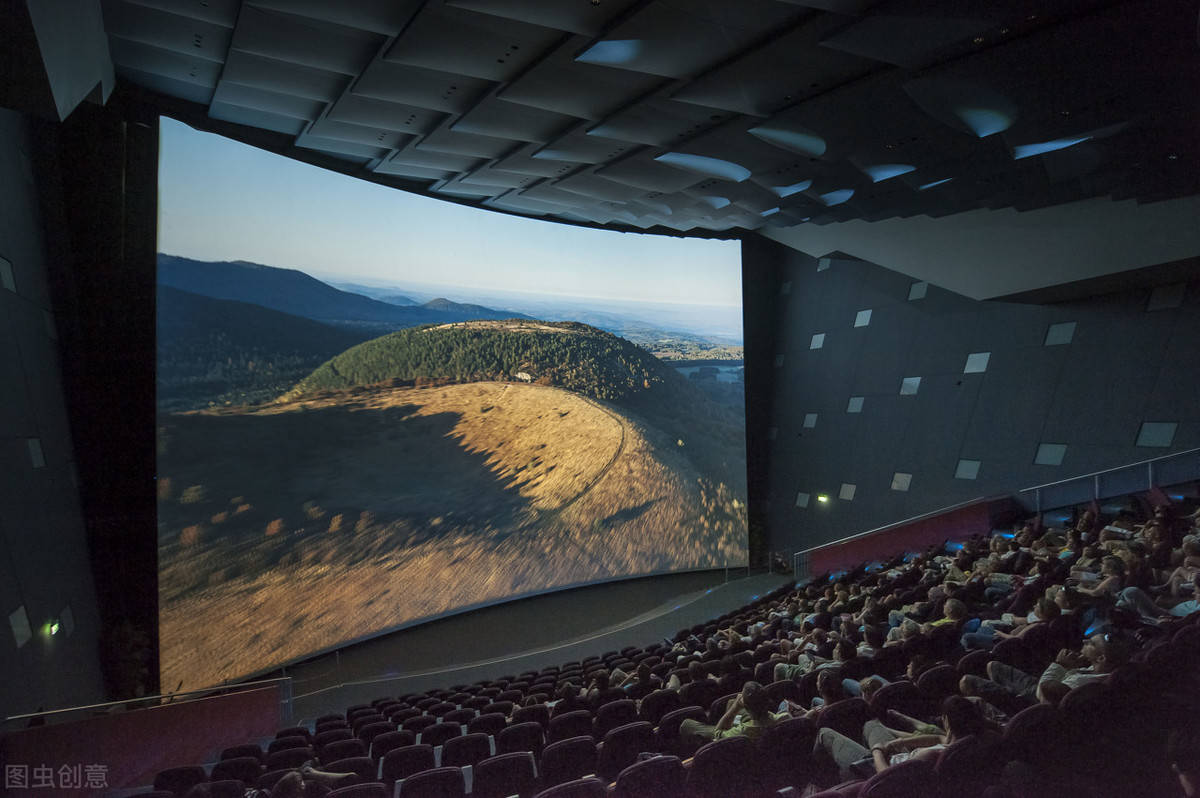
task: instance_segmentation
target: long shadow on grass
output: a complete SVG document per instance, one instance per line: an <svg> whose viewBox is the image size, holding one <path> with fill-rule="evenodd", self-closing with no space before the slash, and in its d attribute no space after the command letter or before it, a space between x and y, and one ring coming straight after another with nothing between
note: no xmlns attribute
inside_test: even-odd
<svg viewBox="0 0 1200 798"><path fill-rule="evenodd" d="M166 592L175 598L232 576L251 576L282 565L314 564L352 566L452 533L502 541L530 508L516 487L490 470L486 453L468 453L451 434L461 417L452 411L418 416L416 404L367 409L351 401L345 405L274 414L231 413L163 417L158 474L171 480L172 497L159 503L161 565L172 566ZM195 530L191 538L181 534L188 528Z"/></svg>

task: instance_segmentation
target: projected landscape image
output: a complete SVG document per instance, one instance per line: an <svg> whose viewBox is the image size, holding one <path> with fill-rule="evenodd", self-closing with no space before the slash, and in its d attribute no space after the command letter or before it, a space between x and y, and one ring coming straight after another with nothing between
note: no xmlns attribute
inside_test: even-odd
<svg viewBox="0 0 1200 798"><path fill-rule="evenodd" d="M647 573L745 564L747 543L739 251L736 242L694 242L715 251L711 265L688 249L674 266L660 239L570 228L455 207L322 172L163 121L158 286L158 461L161 678L164 688L201 686L243 676L445 612L556 588ZM335 180L370 193L355 218L368 220L378 203L409 202L383 244L358 230L356 250L336 241L341 233L303 220L306 207L255 210L187 200L206 184L255 177L244 165L225 170L194 165L210 148L219 161L253 158L313 180ZM479 245L434 235L437 213L472 214L456 228L478 227ZM249 235L231 235L238 214L258 213ZM278 225L307 228L312 238L299 244ZM325 223L338 214L314 198ZM432 208L423 220L412 215L416 203ZM555 238L566 233L585 235L574 245ZM512 235L487 226L520 224Z"/></svg>

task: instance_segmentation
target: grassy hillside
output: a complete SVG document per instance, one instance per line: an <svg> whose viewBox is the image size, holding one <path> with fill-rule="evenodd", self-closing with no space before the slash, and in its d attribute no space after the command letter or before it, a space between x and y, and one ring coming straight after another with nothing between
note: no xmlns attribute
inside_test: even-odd
<svg viewBox="0 0 1200 798"><path fill-rule="evenodd" d="M528 381L607 401L633 412L673 437L698 469L745 496L744 405L740 402L723 402L705 392L645 350L614 335L580 323L509 320L471 322L403 330L371 340L350 349L321 365L287 394L288 400L327 391L343 391L388 383L405 384L423 380L474 382L485 380Z"/></svg>
<svg viewBox="0 0 1200 798"><path fill-rule="evenodd" d="M405 387L334 393L257 408L235 408L160 416L158 477L160 644L163 682L191 687L244 675L268 664L293 659L345 640L474 603L622 575L746 562L745 500L694 467L674 437L604 403L559 389L508 382L477 382L428 388Z"/></svg>

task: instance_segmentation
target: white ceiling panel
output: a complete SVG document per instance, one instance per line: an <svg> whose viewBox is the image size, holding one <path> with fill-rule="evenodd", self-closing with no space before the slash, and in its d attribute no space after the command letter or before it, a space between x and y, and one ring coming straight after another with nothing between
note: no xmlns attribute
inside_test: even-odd
<svg viewBox="0 0 1200 798"><path fill-rule="evenodd" d="M233 83L223 80L215 92L213 101L244 107L253 108L273 114L310 121L318 117L325 109L324 103L305 98L265 90Z"/></svg>
<svg viewBox="0 0 1200 798"><path fill-rule="evenodd" d="M520 191L521 196L545 202L573 208L585 208L593 205L595 201L575 193L565 191L559 188L551 182L545 181Z"/></svg>
<svg viewBox="0 0 1200 798"><path fill-rule="evenodd" d="M519 151L511 154L494 164L495 168L517 173L533 175L550 178L563 176L583 165L578 162L564 162L532 157L533 153L540 149L539 145L531 144Z"/></svg>
<svg viewBox="0 0 1200 798"><path fill-rule="evenodd" d="M229 54L222 75L223 79L233 83L325 102L332 102L342 94L351 79L343 74L270 58L233 49Z"/></svg>
<svg viewBox="0 0 1200 798"><path fill-rule="evenodd" d="M663 98L653 98L621 110L587 130L589 134L607 138L658 146L666 146L683 138L692 136L732 117L729 112L704 108Z"/></svg>
<svg viewBox="0 0 1200 798"><path fill-rule="evenodd" d="M504 190L497 188L464 183L460 181L453 181L433 188L434 192L466 198L482 199L496 196Z"/></svg>
<svg viewBox="0 0 1200 798"><path fill-rule="evenodd" d="M215 88L194 82L180 80L161 74L128 68L117 65L115 69L117 76L133 84L165 95L179 98L203 105L209 105Z"/></svg>
<svg viewBox="0 0 1200 798"><path fill-rule="evenodd" d="M897 16L878 15L867 17L822 41L825 47L900 66L915 69L933 62L941 51L992 27L992 22L983 19L953 18L926 16Z"/></svg>
<svg viewBox="0 0 1200 798"><path fill-rule="evenodd" d="M337 0L333 3L328 0L249 0L248 5L264 8L332 23L347 27L363 29L387 36L395 36L421 4L420 0Z"/></svg>
<svg viewBox="0 0 1200 798"><path fill-rule="evenodd" d="M118 0L106 0L102 5L106 31L109 35L216 62L223 62L229 49L232 32L228 27Z"/></svg>
<svg viewBox="0 0 1200 798"><path fill-rule="evenodd" d="M701 75L670 96L675 100L757 116L766 116L786 106L862 76L879 67L879 62L855 55L817 46L834 27L845 24L843 19L829 15L820 15L760 48L754 49L734 60Z"/></svg>
<svg viewBox="0 0 1200 798"><path fill-rule="evenodd" d="M370 61L385 41L385 37L367 31L325 23L250 6L245 6L234 34L233 45L237 49L267 57L352 76L357 75Z"/></svg>
<svg viewBox="0 0 1200 798"><path fill-rule="evenodd" d="M672 192L679 191L701 181L701 177L663 164L653 160L649 153L641 153L595 169L595 174L609 180L649 191Z"/></svg>
<svg viewBox="0 0 1200 798"><path fill-rule="evenodd" d="M389 151L383 148L341 140L326 138L305 133L298 137L296 145L300 147L343 156L350 156L358 160L372 160L385 157Z"/></svg>
<svg viewBox="0 0 1200 798"><path fill-rule="evenodd" d="M647 194L646 190L619 183L586 173L579 173L559 180L554 185L562 190L604 200L619 201L638 198Z"/></svg>
<svg viewBox="0 0 1200 798"><path fill-rule="evenodd" d="M427 109L374 99L352 94L345 94L331 107L328 116L333 120L388 130L393 130L412 135L423 134L431 130L444 119L444 115Z"/></svg>
<svg viewBox="0 0 1200 798"><path fill-rule="evenodd" d="M386 54L386 60L445 72L460 73L486 80L506 81L518 74L564 36L563 32L530 24L443 6L430 5L426 6Z"/></svg>
<svg viewBox="0 0 1200 798"><path fill-rule="evenodd" d="M486 80L392 62L376 58L354 84L353 93L389 101L450 113L462 113L477 103L496 84Z"/></svg>
<svg viewBox="0 0 1200 798"><path fill-rule="evenodd" d="M412 165L391 161L386 161L379 164L374 171L379 173L403 177L434 181L450 179L454 176L456 172Z"/></svg>
<svg viewBox="0 0 1200 798"><path fill-rule="evenodd" d="M569 162L595 164L604 163L622 155L636 150L639 146L628 142L615 140L598 136L591 136L577 130L555 140L532 154L533 158Z"/></svg>
<svg viewBox="0 0 1200 798"><path fill-rule="evenodd" d="M800 8L768 0L740 0L736 5L717 2L680 3L657 2L646 5L576 57L583 62L673 78L686 78L737 54L775 27L803 18L807 12Z"/></svg>
<svg viewBox="0 0 1200 798"><path fill-rule="evenodd" d="M580 120L573 117L549 111L522 106L492 97L484 100L451 125L453 131L513 139L520 141L545 143L562 134Z"/></svg>
<svg viewBox="0 0 1200 798"><path fill-rule="evenodd" d="M515 148L518 144L510 140L480 135L452 131L441 127L427 136L417 145L417 149L490 159L498 158Z"/></svg>
<svg viewBox="0 0 1200 798"><path fill-rule="evenodd" d="M109 41L110 54L115 65L180 81L195 83L210 88L215 87L221 72L221 64L209 60L117 37L111 37Z"/></svg>
<svg viewBox="0 0 1200 798"><path fill-rule="evenodd" d="M397 152L390 157L388 163L394 162L414 166L452 172L456 174L472 170L484 164L484 160L480 158L417 149L411 146Z"/></svg>
<svg viewBox="0 0 1200 798"><path fill-rule="evenodd" d="M307 131L308 135L324 138L357 143L388 150L396 149L414 137L408 134L338 121L328 118L322 118L315 121Z"/></svg>
<svg viewBox="0 0 1200 798"><path fill-rule="evenodd" d="M234 27L241 4L241 0L131 0L134 5L145 6L229 28Z"/></svg>
<svg viewBox="0 0 1200 798"><path fill-rule="evenodd" d="M573 59L573 49L568 44L537 64L502 89L498 95L502 99L545 110L555 111L590 120L597 120L661 85L664 81L660 77L578 62Z"/></svg>
<svg viewBox="0 0 1200 798"><path fill-rule="evenodd" d="M464 178L467 182L478 185L509 189L521 188L532 185L542 178L536 176L516 174L485 167L469 173Z"/></svg>
<svg viewBox="0 0 1200 798"><path fill-rule="evenodd" d="M209 109L209 116L215 119L240 125L273 131L291 136L298 136L307 125L307 121L272 113L218 102L212 103Z"/></svg>
<svg viewBox="0 0 1200 798"><path fill-rule="evenodd" d="M446 5L570 32L592 36L600 33L609 22L634 4L638 0L605 0L601 2L565 2L561 0L446 0Z"/></svg>

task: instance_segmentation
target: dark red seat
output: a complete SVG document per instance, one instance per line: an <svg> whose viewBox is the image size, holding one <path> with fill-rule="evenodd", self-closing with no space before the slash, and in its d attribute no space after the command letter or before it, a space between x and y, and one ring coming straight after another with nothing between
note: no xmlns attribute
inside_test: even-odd
<svg viewBox="0 0 1200 798"><path fill-rule="evenodd" d="M461 736L463 732L462 725L455 723L440 722L426 727L420 731L419 742L436 747L455 737Z"/></svg>
<svg viewBox="0 0 1200 798"><path fill-rule="evenodd" d="M255 757L260 763L265 760L265 754L259 745L255 744L246 744L226 748L221 751L219 759L224 760L245 757Z"/></svg>
<svg viewBox="0 0 1200 798"><path fill-rule="evenodd" d="M755 748L749 739L743 736L733 736L714 741L703 746L694 755L688 776L687 787L689 798L751 798L758 795L760 791L757 779L757 761Z"/></svg>
<svg viewBox="0 0 1200 798"><path fill-rule="evenodd" d="M195 785L208 781L208 776L203 767L196 765L171 768L159 772L155 777L153 784L154 790L168 791L178 796L182 796Z"/></svg>
<svg viewBox="0 0 1200 798"><path fill-rule="evenodd" d="M318 750L318 755L321 762L326 764L333 761L342 760L353 757L365 757L368 749L361 739L353 738L333 742Z"/></svg>
<svg viewBox="0 0 1200 798"><path fill-rule="evenodd" d="M381 761L382 768L381 777L385 784L389 784L419 772L437 767L434 752L432 745L417 744L391 750L384 755Z"/></svg>
<svg viewBox="0 0 1200 798"><path fill-rule="evenodd" d="M479 714L475 709L467 708L452 710L441 717L443 722L456 723L463 725L467 724Z"/></svg>
<svg viewBox="0 0 1200 798"><path fill-rule="evenodd" d="M466 789L463 771L457 767L441 767L423 771L409 777L400 784L399 798L465 798Z"/></svg>
<svg viewBox="0 0 1200 798"><path fill-rule="evenodd" d="M469 765L473 766L482 760L492 756L491 743L487 734L475 733L457 737L447 740L443 747L441 755L441 765L446 766L452 766L461 767Z"/></svg>
<svg viewBox="0 0 1200 798"><path fill-rule="evenodd" d="M594 722L594 737L601 740L611 730L638 720L638 713L636 703L628 698L616 701L610 702L600 707L596 712Z"/></svg>
<svg viewBox="0 0 1200 798"><path fill-rule="evenodd" d="M669 712L676 710L682 706L680 695L676 690L658 689L647 694L642 700L638 710L638 718L648 722L653 726L657 725L661 718Z"/></svg>
<svg viewBox="0 0 1200 798"><path fill-rule="evenodd" d="M504 798L515 795L525 798L529 798L536 789L537 779L534 756L528 752L517 752L490 757L478 763L473 769L472 798Z"/></svg>
<svg viewBox="0 0 1200 798"><path fill-rule="evenodd" d="M579 736L570 739L557 741L547 745L542 754L539 768L543 786L551 786L582 777L596 772L597 747L591 736Z"/></svg>
<svg viewBox="0 0 1200 798"><path fill-rule="evenodd" d="M327 794L325 798L391 798L392 792L383 784L375 782L348 786L337 789Z"/></svg>
<svg viewBox="0 0 1200 798"><path fill-rule="evenodd" d="M529 722L536 722L544 729L549 728L550 716L550 708L544 703L534 705L518 707L514 709L511 719L514 724Z"/></svg>
<svg viewBox="0 0 1200 798"><path fill-rule="evenodd" d="M484 733L494 736L499 734L507 725L507 719L502 713L489 713L479 715L468 722L467 727L468 733Z"/></svg>
<svg viewBox="0 0 1200 798"><path fill-rule="evenodd" d="M916 796L933 796L937 794L937 780L933 764L927 759L911 759L891 766L871 777L862 788L858 798L912 798Z"/></svg>
<svg viewBox="0 0 1200 798"><path fill-rule="evenodd" d="M230 759L224 759L215 764L209 777L211 781L218 781L232 779L237 779L249 785L253 785L263 773L263 767L261 761L254 757L239 757Z"/></svg>
<svg viewBox="0 0 1200 798"><path fill-rule="evenodd" d="M596 774L609 781L615 779L618 774L636 760L639 753L653 750L654 738L653 728L650 723L643 721L636 721L610 730L605 736L599 750L596 768Z"/></svg>
<svg viewBox="0 0 1200 798"><path fill-rule="evenodd" d="M668 713L661 718L656 731L656 747L658 751L673 753L683 756L690 756L694 749L693 745L680 740L679 733L679 726L685 719L691 719L704 723L707 718L705 710L697 706L689 706Z"/></svg>
<svg viewBox="0 0 1200 798"><path fill-rule="evenodd" d="M377 736L371 741L370 755L374 760L379 761L389 751L415 743L415 733L401 730L388 732Z"/></svg>
<svg viewBox="0 0 1200 798"><path fill-rule="evenodd" d="M544 744L543 731L541 725L535 722L526 722L508 726L495 738L497 753L507 753L519 751L531 751L536 758L541 755Z"/></svg>
<svg viewBox="0 0 1200 798"><path fill-rule="evenodd" d="M663 755L633 763L620 772L609 794L609 798L642 798L649 796L656 798L683 798L686 781L686 773L679 758L674 756Z"/></svg>
<svg viewBox="0 0 1200 798"><path fill-rule="evenodd" d="M374 781L378 770L376 763L367 756L352 756L329 762L322 767L332 773L353 773L357 778L349 783L362 783Z"/></svg>
<svg viewBox="0 0 1200 798"><path fill-rule="evenodd" d="M542 791L536 794L535 798L606 798L607 792L605 783L598 779L591 777L566 782Z"/></svg>
<svg viewBox="0 0 1200 798"><path fill-rule="evenodd" d="M789 786L801 789L810 782L813 769L812 752L818 729L813 721L806 717L797 717L778 722L764 731L758 743L761 765L760 770L766 787L774 791Z"/></svg>
<svg viewBox="0 0 1200 798"><path fill-rule="evenodd" d="M579 710L556 716L551 719L548 731L548 739L550 743L583 735L591 737L593 733L592 714L586 710Z"/></svg>

